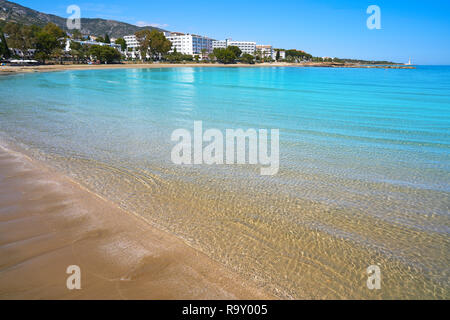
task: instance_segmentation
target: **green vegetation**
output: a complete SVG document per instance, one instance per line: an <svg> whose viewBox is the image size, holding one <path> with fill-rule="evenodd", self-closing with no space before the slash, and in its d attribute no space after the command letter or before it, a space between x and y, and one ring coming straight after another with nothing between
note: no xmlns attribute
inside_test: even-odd
<svg viewBox="0 0 450 320"><path fill-rule="evenodd" d="M6 23L3 30L8 36L7 43L7 47L18 49L25 53L29 49L36 49L35 58L44 62L51 57L56 57L58 60L62 55L62 50L66 36L65 32L54 24L50 23L43 28L42 29L36 26L25 26L14 23Z"/></svg>
<svg viewBox="0 0 450 320"><path fill-rule="evenodd" d="M165 57L168 62L174 63L189 62L194 60L194 59L192 55L187 55L180 53L179 54L176 50L176 48L174 52L169 54Z"/></svg>
<svg viewBox="0 0 450 320"><path fill-rule="evenodd" d="M297 62L310 60L313 58L312 55L300 50L290 49L292 50L286 50L286 60L289 62Z"/></svg>
<svg viewBox="0 0 450 320"><path fill-rule="evenodd" d="M207 51L207 49L203 49L202 48L201 53L203 59L209 59L208 49Z"/></svg>
<svg viewBox="0 0 450 320"><path fill-rule="evenodd" d="M119 62L121 58L121 54L115 49L109 46L108 46L92 45L89 50L89 54L94 58L102 63L110 63Z"/></svg>
<svg viewBox="0 0 450 320"><path fill-rule="evenodd" d="M122 38L120 38L116 40L115 43L121 45L122 52L123 50L124 52L127 48L127 45L125 40Z"/></svg>
<svg viewBox="0 0 450 320"><path fill-rule="evenodd" d="M85 63L89 58L90 57L89 50L90 49L88 46L84 46L79 43L80 42L71 41L70 45L71 49L71 54L73 58L74 58L76 63L81 63L81 62Z"/></svg>
<svg viewBox="0 0 450 320"><path fill-rule="evenodd" d="M229 47L226 49L222 48L218 48L214 49L213 54L213 55L217 60L218 62L226 64L231 64L236 62L237 57L235 51L229 48L233 47Z"/></svg>
<svg viewBox="0 0 450 320"><path fill-rule="evenodd" d="M60 59L63 54L62 49L64 45L66 36L65 32L53 23L50 23L41 30L37 32L35 40L36 40L35 46L36 50L35 58L43 62L43 63L51 57L55 58Z"/></svg>
<svg viewBox="0 0 450 320"><path fill-rule="evenodd" d="M372 61L353 59L348 59L334 58L333 57L332 62L339 63L350 63L366 65L393 65L398 64L398 63L387 61Z"/></svg>
<svg viewBox="0 0 450 320"><path fill-rule="evenodd" d="M228 49L229 50L233 52L236 57L236 58L240 58L242 54L242 52L240 48L236 46L229 46Z"/></svg>
<svg viewBox="0 0 450 320"><path fill-rule="evenodd" d="M7 42L9 48L15 48L24 51L31 48L35 48L36 38L37 33L42 29L36 26L25 26L14 23L6 23L3 29L4 33L8 35Z"/></svg>
<svg viewBox="0 0 450 320"><path fill-rule="evenodd" d="M83 37L82 32L81 34L80 30L76 29L72 31L72 35L71 38L75 40L81 40Z"/></svg>
<svg viewBox="0 0 450 320"><path fill-rule="evenodd" d="M148 30L142 30L135 34L139 42L140 46L140 51L142 59L147 61L148 57L152 60L156 60L164 57L169 52L172 47L172 43L165 37L163 33L155 30L150 31Z"/></svg>
<svg viewBox="0 0 450 320"><path fill-rule="evenodd" d="M10 58L11 54L10 53L6 39L2 30L0 30L0 59L6 59Z"/></svg>
<svg viewBox="0 0 450 320"><path fill-rule="evenodd" d="M246 53L241 56L241 62L248 64L254 64L255 62L255 57L251 55Z"/></svg>
<svg viewBox="0 0 450 320"><path fill-rule="evenodd" d="M53 23L48 24L42 28L35 26L25 26L14 23L6 23L2 29L8 36L7 40L1 31L0 34L0 55L4 57L8 57L5 53L9 51L8 47L18 49L24 52L29 49L35 49L34 58L45 64L48 60L59 61L61 64L66 56L64 51L65 43L68 36L63 30ZM79 42L71 41L71 52L72 59L78 63L82 62L86 62L92 58L102 63L107 63L120 62L121 58L120 52L109 46L93 45L95 46L81 45ZM74 32L72 36L74 40L82 37L80 32Z"/></svg>

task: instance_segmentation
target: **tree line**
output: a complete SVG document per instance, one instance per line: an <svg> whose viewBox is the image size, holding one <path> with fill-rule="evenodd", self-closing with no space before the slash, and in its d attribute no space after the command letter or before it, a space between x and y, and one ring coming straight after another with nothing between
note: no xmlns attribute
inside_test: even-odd
<svg viewBox="0 0 450 320"><path fill-rule="evenodd" d="M47 61L52 60L62 62L66 55L65 49L66 41L69 37L63 30L53 23L48 24L42 28L35 25L23 25L12 22L0 24L0 56L4 59L8 59L15 56L10 51L11 48L17 49L27 56L28 50L32 49L32 56L37 60L45 64ZM70 57L74 59L78 62L86 62L91 59L97 60L103 63L107 62L109 63L121 60L121 55L119 51L109 46L93 45L85 46L75 41L71 41L71 52ZM82 34L76 29L72 36L72 40L82 40ZM105 35L104 39L100 37L99 42L110 43L109 35Z"/></svg>

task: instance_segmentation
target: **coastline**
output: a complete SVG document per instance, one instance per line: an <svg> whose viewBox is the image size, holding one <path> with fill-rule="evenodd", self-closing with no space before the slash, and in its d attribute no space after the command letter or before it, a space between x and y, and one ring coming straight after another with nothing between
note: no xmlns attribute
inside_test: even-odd
<svg viewBox="0 0 450 320"><path fill-rule="evenodd" d="M156 229L140 218L119 208L114 204L88 191L69 178L58 174L45 165L8 146L0 145L0 255L0 299L154 299L187 299L192 300L215 299L275 299L270 296L172 235ZM78 265L81 270L81 290L69 291L65 285L69 275L65 272L70 265Z"/></svg>
<svg viewBox="0 0 450 320"><path fill-rule="evenodd" d="M213 67L236 68L242 67L247 68L270 67L306 67L329 68L352 68L375 69L416 69L412 66L393 65L391 66L379 66L375 65L371 66L352 64L316 63L303 63L299 64L293 63L276 63L250 64L220 64L200 63L178 64L135 64L128 63L124 64L94 65L75 65L71 64L63 65L50 65L28 66L0 66L0 74L13 74L22 73L45 72L49 72L75 70L95 70L118 69L145 69L168 68L199 67Z"/></svg>

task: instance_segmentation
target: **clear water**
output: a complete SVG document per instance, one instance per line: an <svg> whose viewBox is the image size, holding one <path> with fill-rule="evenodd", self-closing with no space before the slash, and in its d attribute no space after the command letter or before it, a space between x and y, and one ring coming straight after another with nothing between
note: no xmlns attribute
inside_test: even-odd
<svg viewBox="0 0 450 320"><path fill-rule="evenodd" d="M288 68L192 68L77 71L6 76L0 78L0 129L3 139L18 144L94 191L116 202L123 208L140 214L155 226L175 234L189 244L282 298L450 298L450 209L450 67L419 67L415 70ZM205 128L231 129L246 128L280 129L280 173L272 177L262 177L257 166L176 166L170 162L172 131L179 128L192 129L194 120L202 120ZM382 290L368 291L366 269L371 265L379 265L382 273Z"/></svg>

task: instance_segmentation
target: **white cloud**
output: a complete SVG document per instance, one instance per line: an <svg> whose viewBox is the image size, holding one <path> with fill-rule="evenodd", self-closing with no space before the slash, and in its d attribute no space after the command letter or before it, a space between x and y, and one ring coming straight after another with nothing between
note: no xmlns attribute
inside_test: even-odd
<svg viewBox="0 0 450 320"><path fill-rule="evenodd" d="M135 25L140 27L144 27L148 26L158 28L165 28L169 26L168 24L151 23L144 21L139 21L135 23Z"/></svg>

